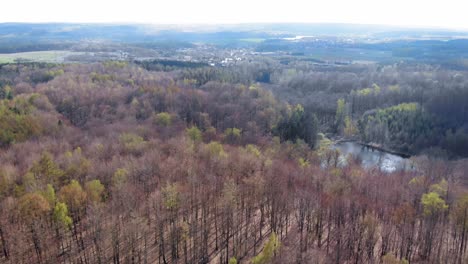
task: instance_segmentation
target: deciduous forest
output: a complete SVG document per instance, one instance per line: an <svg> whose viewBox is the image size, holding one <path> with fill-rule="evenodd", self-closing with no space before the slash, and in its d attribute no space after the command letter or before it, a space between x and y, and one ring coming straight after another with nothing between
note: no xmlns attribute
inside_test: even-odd
<svg viewBox="0 0 468 264"><path fill-rule="evenodd" d="M331 68L298 62L286 65L266 59L259 62L228 67L210 67L203 64L109 62L80 64L15 63L2 65L0 71L0 263L13 263L326 263L468 263L468 163L463 158L468 156L468 75L462 71L418 64L352 65ZM337 138L353 139L410 154L414 168L387 172L375 168L364 168L357 157L344 157L329 145Z"/></svg>

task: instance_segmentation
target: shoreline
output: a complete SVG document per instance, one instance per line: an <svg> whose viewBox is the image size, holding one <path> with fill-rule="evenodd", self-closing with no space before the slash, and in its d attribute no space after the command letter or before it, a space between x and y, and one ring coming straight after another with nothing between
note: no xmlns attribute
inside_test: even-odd
<svg viewBox="0 0 468 264"><path fill-rule="evenodd" d="M362 146L373 149L391 154L402 157L403 158L409 158L412 156L409 154L405 153L389 149L376 145L369 143L362 142L354 139L348 139L342 138L340 139L332 141L335 142L332 144L335 144L347 142L353 142Z"/></svg>

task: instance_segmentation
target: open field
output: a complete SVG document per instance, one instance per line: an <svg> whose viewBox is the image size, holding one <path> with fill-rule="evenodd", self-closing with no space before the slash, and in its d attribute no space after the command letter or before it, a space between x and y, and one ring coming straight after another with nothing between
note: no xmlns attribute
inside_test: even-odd
<svg viewBox="0 0 468 264"><path fill-rule="evenodd" d="M263 38L242 38L244 39L240 39L240 41L254 43L260 43L266 40Z"/></svg>
<svg viewBox="0 0 468 264"><path fill-rule="evenodd" d="M24 61L45 62L63 62L67 56L72 55L78 55L82 52L62 51L53 50L51 51L41 51L25 52L5 54L0 54L0 63L13 63L19 61Z"/></svg>

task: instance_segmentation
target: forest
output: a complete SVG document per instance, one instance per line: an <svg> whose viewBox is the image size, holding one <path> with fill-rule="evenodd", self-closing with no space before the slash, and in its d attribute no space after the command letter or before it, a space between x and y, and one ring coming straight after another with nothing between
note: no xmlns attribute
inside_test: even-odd
<svg viewBox="0 0 468 264"><path fill-rule="evenodd" d="M20 63L0 65L0 263L375 263L468 263L468 164L464 158L468 155L468 78L466 72L423 64L357 65L326 67L296 60L285 64L269 57L254 62L227 67L210 67L200 63L150 61L143 63L116 61L82 64ZM364 169L357 157L348 157L345 166L340 161L341 153L329 146L335 138L363 141L408 153L417 169L385 172L378 168Z"/></svg>

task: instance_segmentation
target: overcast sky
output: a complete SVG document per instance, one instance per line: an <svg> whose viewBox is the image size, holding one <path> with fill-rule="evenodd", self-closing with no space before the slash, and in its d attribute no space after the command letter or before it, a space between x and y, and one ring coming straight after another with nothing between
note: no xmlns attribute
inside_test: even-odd
<svg viewBox="0 0 468 264"><path fill-rule="evenodd" d="M0 22L126 22L168 24L186 24L193 23L202 24L206 23L215 24L269 22L334 22L395 25L406 26L419 26L468 29L468 5L467 0L323 0L286 0L282 1L270 0L133 0L1 0L1 11Z"/></svg>

